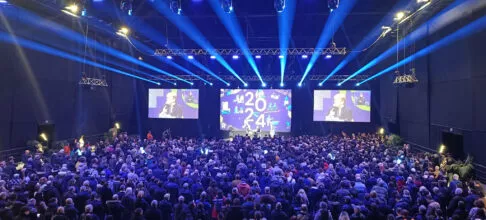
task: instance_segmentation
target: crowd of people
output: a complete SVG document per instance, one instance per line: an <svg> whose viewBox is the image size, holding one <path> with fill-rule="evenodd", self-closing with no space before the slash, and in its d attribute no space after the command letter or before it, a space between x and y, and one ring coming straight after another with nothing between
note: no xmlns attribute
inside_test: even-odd
<svg viewBox="0 0 486 220"><path fill-rule="evenodd" d="M324 136L275 137L255 138L238 136L229 140L215 139L168 138L156 139L150 134L146 140L120 133L114 139L85 144L76 141L60 150L41 152L27 151L19 158L10 157L5 161L0 162L0 219L51 219L56 220L73 219L145 219L149 220L222 219L236 220L241 219L310 219L369 220L392 219L438 220L443 219L486 219L484 196L481 184L470 180L461 180L456 173L450 181L440 165L440 157L411 152L408 146L401 148L386 146L386 136L375 134L343 134Z"/></svg>

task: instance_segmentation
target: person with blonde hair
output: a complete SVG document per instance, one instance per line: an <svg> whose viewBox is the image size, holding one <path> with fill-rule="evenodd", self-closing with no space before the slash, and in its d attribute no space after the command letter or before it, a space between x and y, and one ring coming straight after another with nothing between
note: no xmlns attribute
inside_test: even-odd
<svg viewBox="0 0 486 220"><path fill-rule="evenodd" d="M341 220L350 220L349 214L345 211L344 211L342 212L341 212L338 219Z"/></svg>
<svg viewBox="0 0 486 220"><path fill-rule="evenodd" d="M309 201L306 193L304 189L299 189L299 190L296 196L297 196L298 200L300 203L301 204L309 205Z"/></svg>

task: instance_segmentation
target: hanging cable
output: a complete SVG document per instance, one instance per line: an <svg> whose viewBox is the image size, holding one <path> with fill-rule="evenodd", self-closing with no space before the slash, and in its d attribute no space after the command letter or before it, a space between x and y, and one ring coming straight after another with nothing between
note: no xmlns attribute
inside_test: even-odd
<svg viewBox="0 0 486 220"><path fill-rule="evenodd" d="M85 40L85 44L83 59L83 74L86 74L86 59L88 43L87 44L88 40L89 25L87 22L86 24Z"/></svg>
<svg viewBox="0 0 486 220"><path fill-rule="evenodd" d="M139 52L146 56L155 56L155 53L148 53L141 50L135 46L128 36L126 38L127 40L133 48L134 48Z"/></svg>

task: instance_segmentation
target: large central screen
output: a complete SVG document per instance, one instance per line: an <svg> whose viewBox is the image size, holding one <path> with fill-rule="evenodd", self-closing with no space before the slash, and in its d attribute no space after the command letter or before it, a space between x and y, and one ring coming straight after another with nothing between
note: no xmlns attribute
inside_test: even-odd
<svg viewBox="0 0 486 220"><path fill-rule="evenodd" d="M371 109L370 105L371 97L371 92L362 90L314 90L314 108L313 115L314 121L323 121L346 122L370 122L370 113Z"/></svg>
<svg viewBox="0 0 486 220"><path fill-rule="evenodd" d="M187 119L197 119L198 117L199 103L198 105L199 97L199 91L196 89L149 89L149 98L148 107L149 111L148 114L149 118L164 118Z"/></svg>
<svg viewBox="0 0 486 220"><path fill-rule="evenodd" d="M248 89L221 89L221 103L220 126L221 130L236 131L261 131L290 132L291 126L291 112L292 108L291 101L291 90L267 89L256 90Z"/></svg>

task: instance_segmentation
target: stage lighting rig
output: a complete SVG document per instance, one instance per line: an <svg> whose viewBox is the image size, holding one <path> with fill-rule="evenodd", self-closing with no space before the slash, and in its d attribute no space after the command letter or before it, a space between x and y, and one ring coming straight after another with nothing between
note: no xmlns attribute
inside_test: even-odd
<svg viewBox="0 0 486 220"><path fill-rule="evenodd" d="M221 6L224 12L229 14L233 12L234 8L233 9L233 4L232 0L221 0Z"/></svg>
<svg viewBox="0 0 486 220"><path fill-rule="evenodd" d="M78 17L79 15L84 16L87 14L86 5L86 0L76 0L78 1L74 1L70 4L64 7L65 8L60 11L63 11L65 13L75 17Z"/></svg>
<svg viewBox="0 0 486 220"><path fill-rule="evenodd" d="M133 0L122 0L120 3L120 8L122 12L126 13L130 16L132 15L133 11Z"/></svg>
<svg viewBox="0 0 486 220"><path fill-rule="evenodd" d="M77 14L79 10L79 6L76 4L73 4L66 6L65 9L74 14Z"/></svg>
<svg viewBox="0 0 486 220"><path fill-rule="evenodd" d="M79 85L83 85L88 86L92 89L93 89L96 87L108 87L108 85L106 81L106 79L102 78L92 78L85 76L83 76L79 82Z"/></svg>
<svg viewBox="0 0 486 220"><path fill-rule="evenodd" d="M170 8L172 12L178 15L182 15L182 5L181 0L171 0L170 3Z"/></svg>
<svg viewBox="0 0 486 220"><path fill-rule="evenodd" d="M393 30L391 27L387 26L382 26L381 29L382 30L384 31L382 32L380 37L387 37L385 36Z"/></svg>
<svg viewBox="0 0 486 220"><path fill-rule="evenodd" d="M339 7L339 0L328 0L328 8L329 8L331 12L335 10Z"/></svg>
<svg viewBox="0 0 486 220"><path fill-rule="evenodd" d="M416 78L415 70L413 68L411 74L400 74L399 70L395 71L396 76L394 81L393 84L398 87L405 87L410 88L414 86L420 81Z"/></svg>
<svg viewBox="0 0 486 220"><path fill-rule="evenodd" d="M274 0L274 4L275 10L279 13L283 12L285 10L286 4L286 0Z"/></svg>
<svg viewBox="0 0 486 220"><path fill-rule="evenodd" d="M403 11L400 11L396 13L394 19L396 21L401 21L406 15L407 14Z"/></svg>
<svg viewBox="0 0 486 220"><path fill-rule="evenodd" d="M126 27L123 26L123 28L122 26L116 34L123 37L127 38L130 32L130 30Z"/></svg>

